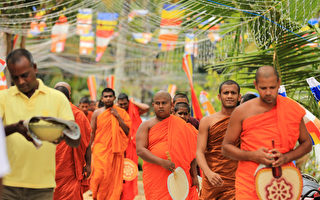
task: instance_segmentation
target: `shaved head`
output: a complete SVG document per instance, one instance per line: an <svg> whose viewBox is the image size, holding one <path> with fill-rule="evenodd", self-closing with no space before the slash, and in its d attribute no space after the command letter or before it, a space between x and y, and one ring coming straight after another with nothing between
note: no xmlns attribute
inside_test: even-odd
<svg viewBox="0 0 320 200"><path fill-rule="evenodd" d="M53 87L55 88L59 86L62 86L68 89L70 95L71 93L71 87L68 83L64 82L60 82L56 83L57 84Z"/></svg>
<svg viewBox="0 0 320 200"><path fill-rule="evenodd" d="M160 121L170 116L171 113L172 103L171 95L168 92L164 91L160 91L156 93L153 99L153 103L152 103L154 110L156 116L159 121L160 119Z"/></svg>
<svg viewBox="0 0 320 200"><path fill-rule="evenodd" d="M256 72L255 79L255 80L258 84L258 80L260 77L267 78L268 78L272 76L276 76L277 77L277 81L279 81L279 75L275 68L271 66L263 66L259 68L258 68Z"/></svg>
<svg viewBox="0 0 320 200"><path fill-rule="evenodd" d="M170 102L170 104L172 99L170 94L171 93L169 93L165 91L162 90L158 92L154 95L153 102L156 98L163 97L167 98Z"/></svg>

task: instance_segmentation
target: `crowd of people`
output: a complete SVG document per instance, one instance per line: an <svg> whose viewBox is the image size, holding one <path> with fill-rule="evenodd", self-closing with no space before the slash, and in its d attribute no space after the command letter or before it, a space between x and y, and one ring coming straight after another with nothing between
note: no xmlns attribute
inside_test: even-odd
<svg viewBox="0 0 320 200"><path fill-rule="evenodd" d="M122 92L117 98L114 89L106 88L102 91L100 102L90 101L88 97L82 97L77 106L70 102L72 89L67 82L58 82L53 89L47 86L40 80L36 78L37 66L30 52L24 49L18 49L11 52L6 58L7 68L11 75L14 86L0 92L0 166L0 175L3 187L0 191L0 198L6 200L20 199L45 200L64 200L68 199L81 200L86 191L91 190L93 199L102 200L133 200L138 193L137 177L130 181L123 181L124 158L129 158L138 166L138 155L143 161L143 183L146 200L161 200L172 199L167 183L168 176L178 167L182 168L186 175L189 186L187 199L198 200L224 199L231 200L258 199L255 183L255 172L261 164L268 167L293 166L292 162L310 152L312 144L303 120L305 113L304 109L292 100L278 95L280 80L277 72L272 66L262 66L257 70L254 85L260 96L248 94L241 97L239 84L231 79L220 83L218 98L221 102L221 110L200 120L191 117L190 103L187 94L178 93L172 98L167 91L159 91L154 95L152 105L155 116L143 122L140 116L149 111L150 106L133 100ZM43 142L43 146L37 149L32 143L23 122L32 116L49 116L74 121L79 125L81 136L78 148L71 147L63 140L55 143Z"/></svg>

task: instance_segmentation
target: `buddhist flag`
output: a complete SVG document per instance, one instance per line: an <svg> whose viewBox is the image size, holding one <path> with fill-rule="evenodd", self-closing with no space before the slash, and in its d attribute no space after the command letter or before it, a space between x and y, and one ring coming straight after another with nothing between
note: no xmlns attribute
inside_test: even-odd
<svg viewBox="0 0 320 200"><path fill-rule="evenodd" d="M287 97L286 90L284 85L280 85L279 89L278 90L278 94L279 94L284 97Z"/></svg>
<svg viewBox="0 0 320 200"><path fill-rule="evenodd" d="M164 4L161 16L160 30L159 39L159 46L162 51L174 50L177 40L179 36L180 28L182 21L182 16L184 15L184 11L180 8L178 8L178 5Z"/></svg>
<svg viewBox="0 0 320 200"><path fill-rule="evenodd" d="M198 53L198 47L197 40L195 36L195 34L193 34L187 33L185 39L185 54L189 54L194 56L196 57Z"/></svg>
<svg viewBox="0 0 320 200"><path fill-rule="evenodd" d="M91 55L94 49L94 34L92 31L91 33L83 35L80 36L80 40L79 51L80 55Z"/></svg>
<svg viewBox="0 0 320 200"><path fill-rule="evenodd" d="M317 164L320 165L320 120L316 117L308 110L301 105L305 110L306 112L305 116L303 118L305 124L309 134L309 136L312 142L314 151L315 151L316 159ZM314 88L314 86L317 86L317 81L312 77L306 80L313 86L310 86L310 88ZM285 90L285 88L282 84L279 89L279 94L285 97L287 97Z"/></svg>
<svg viewBox="0 0 320 200"><path fill-rule="evenodd" d="M208 99L208 93L205 91L201 91L200 96L200 102L202 106L202 107L205 111L206 112L206 116L207 116L211 115L215 113L215 109L214 108Z"/></svg>
<svg viewBox="0 0 320 200"><path fill-rule="evenodd" d="M168 91L172 98L173 98L176 92L177 87L176 86L175 84L170 84L168 87Z"/></svg>
<svg viewBox="0 0 320 200"><path fill-rule="evenodd" d="M87 79L87 83L90 95L91 100L96 101L97 94L97 90L96 77L92 75L90 75Z"/></svg>
<svg viewBox="0 0 320 200"><path fill-rule="evenodd" d="M194 115L199 121L202 117L202 115L199 102L196 94L194 90L193 83L193 77L192 79L193 71L193 56L188 54L185 54L183 57L183 69L185 72L189 81L191 92L192 107L194 114Z"/></svg>
<svg viewBox="0 0 320 200"><path fill-rule="evenodd" d="M96 38L96 62L99 62L110 41L111 40L114 33L114 30L118 22L117 23L118 17L118 13L107 13L99 12L97 18Z"/></svg>
<svg viewBox="0 0 320 200"><path fill-rule="evenodd" d="M315 99L318 103L319 105L320 97L320 83L313 77L309 77L311 78L306 79L307 82L313 95Z"/></svg>
<svg viewBox="0 0 320 200"><path fill-rule="evenodd" d="M139 43L143 44L147 44L151 41L152 37L152 33L132 33L133 37L135 40L136 41Z"/></svg>
<svg viewBox="0 0 320 200"><path fill-rule="evenodd" d="M75 32L79 35L85 35L90 33L92 29L92 9L87 8L85 9L79 9L79 13L77 15L77 32Z"/></svg>
<svg viewBox="0 0 320 200"><path fill-rule="evenodd" d="M6 66L6 65L5 61L0 58L0 90L7 89L7 83L5 75L3 71Z"/></svg>
<svg viewBox="0 0 320 200"><path fill-rule="evenodd" d="M110 76L107 76L106 80L107 84L107 87L113 89L114 89L115 77L114 75L109 75Z"/></svg>
<svg viewBox="0 0 320 200"><path fill-rule="evenodd" d="M132 20L137 16L144 16L148 14L150 12L147 10L134 10L130 12L128 16L128 22L134 21Z"/></svg>
<svg viewBox="0 0 320 200"><path fill-rule="evenodd" d="M64 48L67 37L69 26L67 19L63 14L62 16L60 16L58 21L52 28L52 32L51 37L52 41L51 48L51 52L54 52L59 53L64 51Z"/></svg>

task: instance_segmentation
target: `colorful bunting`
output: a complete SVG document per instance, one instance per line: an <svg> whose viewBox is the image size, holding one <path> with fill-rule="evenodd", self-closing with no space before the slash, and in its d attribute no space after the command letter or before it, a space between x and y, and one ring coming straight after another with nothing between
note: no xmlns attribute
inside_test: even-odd
<svg viewBox="0 0 320 200"><path fill-rule="evenodd" d="M185 54L183 57L183 66L182 64L183 69L185 72L189 81L191 92L192 108L196 118L199 120L202 118L202 115L199 102L193 86L193 77L192 79L193 71L193 56L188 54Z"/></svg>
<svg viewBox="0 0 320 200"><path fill-rule="evenodd" d="M113 89L114 89L115 77L114 75L109 75L110 76L107 76L106 80L107 84L107 87Z"/></svg>
<svg viewBox="0 0 320 200"><path fill-rule="evenodd" d="M79 35L85 35L90 33L92 29L92 9L86 8L88 9L79 9L79 12L77 16L77 32L75 32Z"/></svg>
<svg viewBox="0 0 320 200"><path fill-rule="evenodd" d="M6 62L0 58L0 90L7 89L7 83L5 75L3 71L6 66Z"/></svg>
<svg viewBox="0 0 320 200"><path fill-rule="evenodd" d="M96 58L96 62L99 62L110 41L111 40L114 33L114 30L117 24L118 14L116 13L104 13L100 12L102 13L98 13L97 20L96 40L96 54L97 54Z"/></svg>
<svg viewBox="0 0 320 200"><path fill-rule="evenodd" d="M287 97L286 90L284 85L280 85L279 89L278 90L278 94L279 94L284 97Z"/></svg>
<svg viewBox="0 0 320 200"><path fill-rule="evenodd" d="M189 54L194 56L196 57L198 53L198 44L197 39L194 34L187 33L185 39L185 54Z"/></svg>
<svg viewBox="0 0 320 200"><path fill-rule="evenodd" d="M170 84L168 87L168 91L172 98L173 98L176 92L177 87L176 86L175 84Z"/></svg>
<svg viewBox="0 0 320 200"><path fill-rule="evenodd" d="M214 114L216 112L214 108L208 99L208 93L205 91L201 91L200 94L200 102L202 106L202 107L205 111L206 112L206 116L208 116Z"/></svg>
<svg viewBox="0 0 320 200"><path fill-rule="evenodd" d="M305 116L303 118L304 122L309 133L310 138L311 138L316 157L316 161L320 166L320 156L319 158L320 152L320 120L316 117L309 111L306 109L301 105L305 110L306 112ZM315 84L318 82L313 78L315 77L310 77L312 78L307 79L307 81L309 85L311 84L310 88L314 88L315 86L319 86L319 84ZM287 96L285 90L284 86L282 84L282 89L278 91L282 93L281 95L285 97Z"/></svg>
<svg viewBox="0 0 320 200"><path fill-rule="evenodd" d="M138 42L142 44L147 44L151 41L152 37L152 33L132 33L134 39Z"/></svg>
<svg viewBox="0 0 320 200"><path fill-rule="evenodd" d="M159 41L159 46L162 51L174 50L179 34L180 30L180 26L182 22L182 17L184 14L184 10L178 8L178 5L164 4L161 16L160 30Z"/></svg>
<svg viewBox="0 0 320 200"><path fill-rule="evenodd" d="M137 16L144 16L148 14L150 12L147 10L134 10L130 12L128 16L128 22L134 21L132 20Z"/></svg>
<svg viewBox="0 0 320 200"><path fill-rule="evenodd" d="M28 31L27 37L31 38L37 36L41 33L45 31L47 27L45 20L38 22L43 16L44 15L46 14L45 10L40 10L42 11L37 12L35 16L35 19L37 19L37 21L32 21L30 24L30 29Z"/></svg>
<svg viewBox="0 0 320 200"><path fill-rule="evenodd" d="M91 55L94 49L94 33L92 32L90 33L85 35L81 35L80 37L80 41L79 50L80 55Z"/></svg>
<svg viewBox="0 0 320 200"><path fill-rule="evenodd" d="M319 103L320 99L320 83L313 77L311 77L307 79L306 80L314 97L317 102Z"/></svg>
<svg viewBox="0 0 320 200"><path fill-rule="evenodd" d="M97 94L97 90L96 77L92 75L90 75L87 79L87 83L90 95L91 100L96 101Z"/></svg>
<svg viewBox="0 0 320 200"><path fill-rule="evenodd" d="M59 53L64 51L64 48L67 37L69 26L67 18L63 15L62 14L59 18L58 22L52 27L52 36L51 34L52 41L51 48L51 52L54 52Z"/></svg>

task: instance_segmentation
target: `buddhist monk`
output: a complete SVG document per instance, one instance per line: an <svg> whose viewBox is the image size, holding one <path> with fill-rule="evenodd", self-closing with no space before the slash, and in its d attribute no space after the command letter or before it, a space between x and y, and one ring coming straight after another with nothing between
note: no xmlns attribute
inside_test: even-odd
<svg viewBox="0 0 320 200"><path fill-rule="evenodd" d="M220 83L218 98L221 102L221 110L211 115L205 117L200 120L199 133L197 143L197 162L204 174L202 181L202 188L200 196L200 199L205 200L209 199L211 200L222 199L235 200L235 174L237 166L237 161L232 160L222 155L221 150L222 143L227 129L231 114L236 107L241 97L240 92L240 86L234 81L228 80Z"/></svg>
<svg viewBox="0 0 320 200"><path fill-rule="evenodd" d="M187 95L183 93L178 93L174 96L173 101L173 106L172 110L176 104L182 102L187 103L189 106L189 99ZM199 121L195 118L190 116L187 122L190 123L197 129L199 128Z"/></svg>
<svg viewBox="0 0 320 200"><path fill-rule="evenodd" d="M191 188L190 163L195 158L196 144L196 129L185 121L178 117L170 114L172 106L171 97L168 92L160 91L154 96L152 105L156 116L142 123L138 129L136 141L137 147L137 154L144 160L143 169L143 180L145 195L147 200L167 200L172 199L168 191L167 183L167 179L171 172L174 172L175 168L180 167L183 169L186 174L190 188ZM197 190L190 190L187 199L198 199Z"/></svg>
<svg viewBox="0 0 320 200"><path fill-rule="evenodd" d="M285 165L292 165L291 161L295 160L310 152L312 145L305 125L302 118L305 114L305 110L294 101L289 98L278 95L278 90L281 82L277 71L271 66L262 66L256 72L254 84L260 96L247 102L242 104L235 109L231 115L229 125L223 143L222 151L223 155L235 160L239 160L236 175L236 179L235 183L236 193L236 199L258 199L255 187L254 174L259 164L263 164L267 166L277 167ZM239 138L241 143L240 148L237 146ZM297 140L300 144L296 147Z"/></svg>
<svg viewBox="0 0 320 200"><path fill-rule="evenodd" d="M81 137L80 144L77 148L73 148L69 146L63 141L57 145L56 150L56 174L55 178L57 186L56 186L54 194L54 200L82 200L83 198L82 184L82 180L87 178L83 176L84 167L86 163L85 157L85 153L89 143L90 138L86 137L91 134L91 128L90 124L88 120L82 111L77 107L71 103L70 104L71 108L74 115L75 121L80 127ZM68 83L60 82L56 84L55 88L65 94L65 95L70 101L70 87Z"/></svg>
<svg viewBox="0 0 320 200"><path fill-rule="evenodd" d="M82 97L79 102L79 109L82 110L88 119L91 124L91 120L93 112L89 110L90 108L90 99L89 101L88 97Z"/></svg>
<svg viewBox="0 0 320 200"><path fill-rule="evenodd" d="M129 141L128 146L125 152L125 157L132 160L132 161L136 163L136 164L138 168L138 157L136 151L136 132L142 121L140 115L141 115L149 111L149 105L142 103L137 102L133 100L129 100L128 96L124 93L120 93L118 96L117 103L120 107L127 111L129 115L132 122L132 123L129 134ZM125 181L123 188L121 199L124 200L133 200L138 193L138 178L137 176L134 180L130 181Z"/></svg>
<svg viewBox="0 0 320 200"><path fill-rule="evenodd" d="M115 98L115 92L110 88L105 88L102 92L102 102L104 102L105 106L94 111L91 123L92 128L91 145L93 142L92 153L92 160L93 172L90 183L90 188L93 194L93 199L98 200L119 200L121 196L123 185L123 173L124 153L127 147L129 138L128 137L131 124L130 117L126 111L118 106L114 105Z"/></svg>

